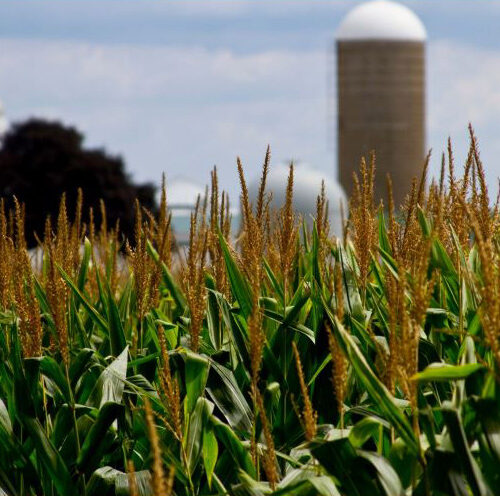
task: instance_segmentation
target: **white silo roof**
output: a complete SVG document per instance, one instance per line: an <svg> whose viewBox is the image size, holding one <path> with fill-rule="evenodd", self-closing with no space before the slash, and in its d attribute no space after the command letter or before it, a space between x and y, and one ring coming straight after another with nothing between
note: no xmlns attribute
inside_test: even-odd
<svg viewBox="0 0 500 496"><path fill-rule="evenodd" d="M343 20L337 30L336 37L337 41L362 40L379 40L424 41L427 37L424 25L414 12L404 5L388 0L375 0L357 6L350 11Z"/></svg>
<svg viewBox="0 0 500 496"><path fill-rule="evenodd" d="M167 203L170 208L188 207L194 207L199 196L203 199L205 195L205 188L198 183L183 177L178 177L171 180L166 180L166 187Z"/></svg>
<svg viewBox="0 0 500 496"><path fill-rule="evenodd" d="M333 232L338 236L342 235L340 209L340 204L343 203L344 209L347 210L347 201L343 189L335 178L304 163L294 164L294 188L293 201L294 209L308 221L316 214L317 198L321 191L322 180L325 182L325 192L329 207L329 219ZM266 180L266 192L272 194L272 208L279 208L284 204L286 196L286 190L289 172L289 165L282 164L271 166ZM249 198L255 203L258 194L260 179L256 178L249 186Z"/></svg>

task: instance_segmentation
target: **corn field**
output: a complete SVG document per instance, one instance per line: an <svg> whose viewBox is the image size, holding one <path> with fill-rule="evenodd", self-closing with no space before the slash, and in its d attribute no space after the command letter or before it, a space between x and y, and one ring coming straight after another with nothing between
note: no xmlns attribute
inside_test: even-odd
<svg viewBox="0 0 500 496"><path fill-rule="evenodd" d="M136 205L135 239L123 240L118 226L107 226L105 205L83 226L81 195L76 206L67 206L63 196L58 219L48 219L35 256L26 249L23 204L8 212L0 204L0 495L18 496L205 495L500 495L500 216L498 200L490 199L473 130L466 165L457 172L451 145L443 156L440 179L427 180L428 161L402 206L394 206L390 178L383 206L374 199L375 158L361 163L345 218L343 237L335 238L330 231L325 191L319 192L314 223L297 217L293 208L293 165L289 174L285 205L274 212L265 186L271 155L266 153L258 199L249 198L242 164L238 161L242 223L234 237L228 197L219 191L216 169L205 199L200 198L191 218L189 247L177 250L164 188L158 216Z"/></svg>

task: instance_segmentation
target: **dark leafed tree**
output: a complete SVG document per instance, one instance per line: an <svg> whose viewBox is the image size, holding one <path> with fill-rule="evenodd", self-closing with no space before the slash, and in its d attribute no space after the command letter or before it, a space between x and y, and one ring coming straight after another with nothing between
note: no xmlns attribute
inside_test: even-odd
<svg viewBox="0 0 500 496"><path fill-rule="evenodd" d="M100 198L105 202L109 227L114 225L119 218L121 231L127 237L132 237L134 222L134 204L137 197L143 206L153 211L156 209L154 194L155 190L152 184L134 185L126 172L123 160L119 157L109 155L102 149L83 149L83 135L73 127L68 127L58 122L53 122L40 119L31 119L14 125L4 137L0 151L0 196L4 197L7 205L12 205L13 195L26 204L26 232L29 244L33 247L36 243L33 233L43 234L46 216L50 214L52 219L56 219L61 195L65 192L70 213L75 204L78 188L82 188L84 200L84 219L88 217L89 206L94 209L96 220L98 217Z"/></svg>

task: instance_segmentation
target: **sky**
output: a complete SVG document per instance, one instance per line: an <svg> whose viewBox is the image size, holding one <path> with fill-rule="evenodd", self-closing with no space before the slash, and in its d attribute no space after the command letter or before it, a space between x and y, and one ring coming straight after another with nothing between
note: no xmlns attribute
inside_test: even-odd
<svg viewBox="0 0 500 496"><path fill-rule="evenodd" d="M86 147L104 147L109 153L122 156L134 180L160 182L162 171L170 181L178 177L191 178L202 185L209 181L209 170L217 164L222 187L230 192L235 203L238 192L236 157L240 155L249 179L259 175L266 147L270 143L274 164L293 159L305 162L329 175L336 175L336 127L334 35L337 25L357 1L250 1L74 0L16 1L0 0L0 97L10 123L34 116L56 119L79 128L86 136ZM416 0L403 2L418 14L428 31L427 66L427 146L433 150L432 171L437 171L448 135L452 138L458 162L465 160L468 122L474 124L491 189L495 189L500 171L500 30L500 1Z"/></svg>

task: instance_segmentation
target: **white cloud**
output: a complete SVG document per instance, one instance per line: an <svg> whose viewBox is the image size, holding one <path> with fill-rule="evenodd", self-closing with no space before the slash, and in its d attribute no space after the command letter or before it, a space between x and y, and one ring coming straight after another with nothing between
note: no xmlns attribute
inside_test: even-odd
<svg viewBox="0 0 500 496"><path fill-rule="evenodd" d="M0 40L0 95L10 119L16 120L33 114L59 118L78 126L87 134L91 144L105 144L113 151L122 152L135 176L141 179L159 180L163 169L170 176L192 174L204 181L208 178L208 170L216 162L220 167L225 187L234 190L237 183L234 164L236 155L240 153L249 165L259 168L267 142L272 144L276 158L295 157L318 163L327 170L333 168L333 156L325 163L327 152L325 131L326 115L325 102L326 56L323 52L298 53L274 51L245 55L236 55L228 50L210 51L199 48L180 48L145 45L112 45L33 40L5 40Z"/></svg>
<svg viewBox="0 0 500 496"><path fill-rule="evenodd" d="M0 96L10 121L33 115L47 116L75 124L85 132L91 145L105 145L111 152L123 154L131 170L138 179L158 181L163 170L171 177L191 175L201 182L208 180L208 170L217 163L222 176L222 184L233 193L238 189L234 158L240 153L250 175L258 174L267 142L271 144L275 161L289 158L302 159L327 172L334 172L335 135L327 123L327 65L334 61L323 51L270 51L248 54L237 54L231 51L156 45L114 45L58 41L2 39L0 43ZM496 137L500 118L500 53L444 41L434 41L429 46L428 77L429 143L434 149L434 165L439 163L438 157L449 134L455 140L459 157L465 157L466 129L469 120L476 126L490 183L495 186L499 168L494 159L500 155L500 140Z"/></svg>
<svg viewBox="0 0 500 496"><path fill-rule="evenodd" d="M204 0L192 0L188 2L177 2L169 5L169 9L180 14L185 14L222 17L223 18L241 16L252 12L257 12L261 15L279 15L292 12L299 14L310 11L313 9L322 10L326 12L332 11L342 11L350 8L357 3L361 3L364 0L316 0L312 5L310 1L293 0L274 2L257 2L249 0L212 0L208 2Z"/></svg>
<svg viewBox="0 0 500 496"><path fill-rule="evenodd" d="M15 88L19 99L23 99L25 95L47 97L57 100L91 95L93 99L105 96L114 100L131 99L165 98L169 101L195 97L230 99L232 94L237 94L239 99L251 98L258 94L270 96L276 94L306 96L319 83L309 76L308 71L323 72L324 57L322 53L300 53L276 51L245 55L237 55L228 50L209 51L201 48L164 47L156 45L106 45L71 42L32 40L0 40L0 72L3 77L0 90L14 93Z"/></svg>
<svg viewBox="0 0 500 496"><path fill-rule="evenodd" d="M447 137L450 136L457 153L457 158L464 162L468 145L467 126L471 121L478 137L489 184L492 189L497 190L497 178L500 174L500 165L497 161L500 153L500 141L498 135L500 124L500 51L494 51L443 40L431 43L429 49L429 77L428 81L429 95L428 107L429 123L429 144L434 150L434 170L438 169L439 155L445 146Z"/></svg>

